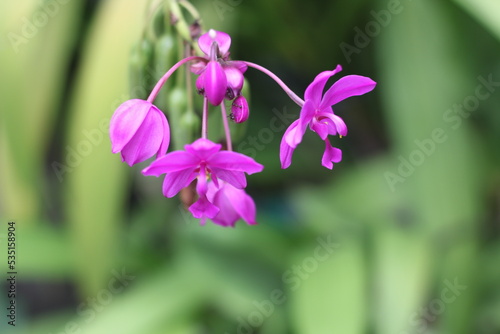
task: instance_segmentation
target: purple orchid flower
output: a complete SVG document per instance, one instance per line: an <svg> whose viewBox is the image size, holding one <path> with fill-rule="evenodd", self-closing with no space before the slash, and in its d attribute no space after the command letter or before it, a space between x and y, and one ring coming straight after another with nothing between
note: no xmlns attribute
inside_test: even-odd
<svg viewBox="0 0 500 334"><path fill-rule="evenodd" d="M257 224L255 219L256 215L256 207L253 200L243 189L239 189L226 182L221 182L219 189L214 182L208 182L208 189L207 196L209 201L213 203L217 207L221 210L211 219L213 222L222 226L227 226L234 227L236 222L240 219L243 219L247 224L252 225Z"/></svg>
<svg viewBox="0 0 500 334"><path fill-rule="evenodd" d="M246 180L245 173L250 174L263 171L263 166L255 161L251 158L239 153L228 151L221 151L221 145L214 143L207 139L201 138L190 144L185 146L185 151L175 151L167 154L156 160L148 167L141 172L145 175L151 175L158 176L165 173L166 175L163 185L163 193L165 197L173 197L183 188L187 187L193 180L197 178L197 191L199 198L189 209L195 218L201 218L203 225L206 218L214 219L221 209L207 199L208 188L206 179L210 176L215 186L219 187L219 179L224 181L239 189L246 187Z"/></svg>
<svg viewBox="0 0 500 334"><path fill-rule="evenodd" d="M122 160L131 166L144 161L156 154L157 158L165 154L168 148L170 139L170 131L168 122L164 114L155 106L150 102L138 99L133 99L125 102L118 107L111 118L110 125L110 137L112 145L112 153L121 153Z"/></svg>
<svg viewBox="0 0 500 334"><path fill-rule="evenodd" d="M225 33L211 29L208 33L203 34L198 41L199 47L206 56L207 64L201 62L192 66L192 71L199 76L196 82L196 86L199 92L205 95L211 104L216 106L221 104L224 98L231 100L240 95L244 81L243 73L247 70L247 66L244 62L238 61L229 61L229 48L231 44L231 39L229 35Z"/></svg>
<svg viewBox="0 0 500 334"><path fill-rule="evenodd" d="M329 169L333 169L333 163L341 162L342 154L340 149L332 147L328 139L328 135L338 135L343 136L347 135L347 127L343 120L333 112L332 106L341 101L352 96L362 95L374 89L377 83L367 77L355 75L349 75L341 78L336 82L323 94L324 87L329 78L342 70L342 68L339 64L333 71L325 71L316 76L314 80L307 88L305 92L305 102L303 103L299 119L293 122L286 131L282 139L280 147L280 157L282 169L286 169L290 166L294 149L300 144L304 135L308 125L311 130L317 133L326 145L322 160L322 165Z"/></svg>

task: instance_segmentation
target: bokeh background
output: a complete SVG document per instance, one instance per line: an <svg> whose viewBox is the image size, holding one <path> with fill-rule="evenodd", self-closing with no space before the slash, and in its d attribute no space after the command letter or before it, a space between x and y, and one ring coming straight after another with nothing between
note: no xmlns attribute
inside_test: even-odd
<svg viewBox="0 0 500 334"><path fill-rule="evenodd" d="M265 165L264 172L249 177L248 191L257 202L259 225L225 228L209 223L202 227L183 210L178 198L166 199L161 194L161 179L140 175L147 162L129 169L111 150L106 127L115 108L129 97L130 52L151 25L151 9L158 1L132 0L85 1L81 0L0 1L0 191L1 333L118 333L125 334L278 333L313 334L500 333L500 56L500 2L493 0L355 0L351 1L247 0L193 1L203 19L203 27L226 31L232 36L232 58L256 62L274 71L300 95L318 72L342 65L344 74L367 75L379 83L374 91L364 96L351 98L337 105L334 110L348 123L349 136L332 142L343 149L344 159L331 172L320 165L323 143L309 132L295 153L292 167L281 171L278 156L282 131L271 130L271 124L288 125L300 112L275 83L258 71L247 70L252 113L244 134L239 134L236 148ZM17 222L17 326L7 325L6 240L8 221Z"/></svg>

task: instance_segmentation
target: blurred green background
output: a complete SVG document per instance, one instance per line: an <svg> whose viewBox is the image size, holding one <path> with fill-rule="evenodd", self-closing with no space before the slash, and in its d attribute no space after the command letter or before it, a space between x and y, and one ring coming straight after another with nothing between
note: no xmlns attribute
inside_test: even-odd
<svg viewBox="0 0 500 334"><path fill-rule="evenodd" d="M125 334L278 333L313 334L500 333L500 168L500 2L493 0L355 0L351 1L247 0L193 1L203 17L203 27L226 31L232 36L231 58L256 62L276 72L300 97L317 73L342 65L346 74L367 75L379 83L374 92L342 102L334 108L349 126L349 136L331 142L343 149L344 159L330 171L320 166L323 143L309 132L295 153L292 167L281 171L278 156L282 131L273 131L270 124L288 125L300 112L272 80L251 69L246 73L251 94L251 118L235 147L265 165L264 172L249 177L248 191L257 202L259 225L250 227L239 221L235 229L208 224L202 227L183 210L179 200L161 196L161 178L146 178L139 173L148 163L128 168L111 150L107 129L113 110L129 97L130 50L150 23L151 2L143 0L25 0L0 2L0 259L1 277L7 276L7 221L17 222L17 327L7 325L7 283L2 279L0 333L120 333Z"/></svg>

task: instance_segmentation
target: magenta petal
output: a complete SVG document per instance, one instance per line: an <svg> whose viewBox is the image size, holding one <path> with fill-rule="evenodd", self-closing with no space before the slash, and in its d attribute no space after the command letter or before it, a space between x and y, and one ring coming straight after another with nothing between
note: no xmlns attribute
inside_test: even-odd
<svg viewBox="0 0 500 334"><path fill-rule="evenodd" d="M231 43L231 39L228 34L223 32L212 30L200 36L199 41L198 39L198 44L201 50L207 55L209 55L212 44L214 40L218 45L219 50L220 54L224 57L229 50Z"/></svg>
<svg viewBox="0 0 500 334"><path fill-rule="evenodd" d="M254 225L258 223L256 223L256 207L255 203L251 197L243 190L234 188L229 185L227 185L226 193L233 207L242 219L250 225Z"/></svg>
<svg viewBox="0 0 500 334"><path fill-rule="evenodd" d="M244 77L242 73L237 68L229 66L226 66L223 68L226 76L227 82L227 87L231 89L233 93L234 96L238 96L240 93L244 83Z"/></svg>
<svg viewBox="0 0 500 334"><path fill-rule="evenodd" d="M110 123L110 137L112 145L112 153L116 153L120 152L135 134L148 114L150 109L155 107L150 103L146 101L138 99L132 99L123 103L117 108L112 117Z"/></svg>
<svg viewBox="0 0 500 334"><path fill-rule="evenodd" d="M263 171L264 166L258 163L253 159L243 154L229 151L222 151L213 155L208 161L208 166L211 168L216 168L231 171L235 171L246 172L247 174L251 174Z"/></svg>
<svg viewBox="0 0 500 334"><path fill-rule="evenodd" d="M333 163L337 163L341 161L342 159L342 151L339 149L331 146L329 140L325 140L326 147L322 158L322 165L327 168L329 169L333 169Z"/></svg>
<svg viewBox="0 0 500 334"><path fill-rule="evenodd" d="M238 213L234 208L230 200L223 189L217 191L214 197L214 202L216 206L220 209L219 213L212 219L213 222L219 225L226 227L234 227L235 223L240 219L240 215Z"/></svg>
<svg viewBox="0 0 500 334"><path fill-rule="evenodd" d="M216 168L212 168L212 177L213 175L215 180L217 178L227 182L237 188L242 189L240 188L245 188L247 184L246 178L244 172L236 171L230 171L222 169Z"/></svg>
<svg viewBox="0 0 500 334"><path fill-rule="evenodd" d="M301 122L305 124L309 123L315 115L317 110L312 100L306 100L303 107L302 107L299 118L300 118Z"/></svg>
<svg viewBox="0 0 500 334"><path fill-rule="evenodd" d="M237 69L242 73L240 74L244 74L248 68L248 66L245 62L241 61L231 61L227 62L229 65L229 66Z"/></svg>
<svg viewBox="0 0 500 334"><path fill-rule="evenodd" d="M208 201L208 199L204 196L202 196L194 203L189 207L189 211L193 214L194 217L198 219L202 219L202 224L204 224L204 220L205 218L209 218L211 219L215 217L219 212L220 211L218 207Z"/></svg>
<svg viewBox="0 0 500 334"><path fill-rule="evenodd" d="M336 130L336 132L342 136L346 136L348 132L347 126L346 125L342 118L332 113L320 113L321 117L325 117L326 118L332 122ZM326 123L331 127L330 121ZM330 134L334 134L331 131Z"/></svg>
<svg viewBox="0 0 500 334"><path fill-rule="evenodd" d="M298 122L296 128L289 127L285 133L287 142L291 147L295 148L301 142L307 128L307 126L313 119L316 114L316 108L311 100L306 100L303 107L302 107ZM292 126L295 122L291 124Z"/></svg>
<svg viewBox="0 0 500 334"><path fill-rule="evenodd" d="M210 202L214 203L214 197L219 188L220 187L216 184L218 183L213 182L213 177L211 181L210 179L207 183L207 191L206 196Z"/></svg>
<svg viewBox="0 0 500 334"><path fill-rule="evenodd" d="M195 85L198 92L199 93L204 93L204 76L205 72L202 72L198 77L196 80Z"/></svg>
<svg viewBox="0 0 500 334"><path fill-rule="evenodd" d="M186 169L181 171L168 173L165 177L163 184L163 192L164 196L170 198L176 195L181 189L187 187L195 178L199 174L195 173L195 168Z"/></svg>
<svg viewBox="0 0 500 334"><path fill-rule="evenodd" d="M141 172L145 175L159 176L166 173L177 172L185 169L189 169L197 167L200 161L197 157L187 152L183 151L175 151L167 154L157 159L150 164L151 165L147 167Z"/></svg>
<svg viewBox="0 0 500 334"><path fill-rule="evenodd" d="M193 62L191 66L190 67L190 71L195 74L199 75L203 73L206 67L208 60L198 60L200 61Z"/></svg>
<svg viewBox="0 0 500 334"><path fill-rule="evenodd" d="M216 153L220 151L222 145L213 143L213 142L207 139L200 138L191 144L185 145L185 151L197 157L200 161L208 159Z"/></svg>
<svg viewBox="0 0 500 334"><path fill-rule="evenodd" d="M159 110L151 108L143 122L130 140L121 151L122 160L131 166L144 161L150 158L160 150L162 143L165 137L163 125L163 120L165 117Z"/></svg>
<svg viewBox="0 0 500 334"><path fill-rule="evenodd" d="M227 82L226 75L222 67L218 62L214 61L210 61L207 66L206 70L204 73L204 83L205 95L209 101L212 105L216 106L220 105L224 98L226 93L227 87Z"/></svg>
<svg viewBox="0 0 500 334"><path fill-rule="evenodd" d="M166 154L167 151L169 146L170 140L170 129L169 124L166 118L167 117L161 117L163 130L163 139L159 149L157 153L156 158L158 158Z"/></svg>
<svg viewBox="0 0 500 334"><path fill-rule="evenodd" d="M307 127L307 123L300 124L302 123L300 119L293 122L292 123L287 129L284 134L283 138L286 142L287 144L293 148L296 148L301 141Z"/></svg>
<svg viewBox="0 0 500 334"><path fill-rule="evenodd" d="M202 164L200 167L199 174L197 178L196 190L197 192L199 197L205 197L208 190L207 183L207 179L206 166Z"/></svg>
<svg viewBox="0 0 500 334"><path fill-rule="evenodd" d="M221 209L219 213L215 218L211 219L216 223L223 226L234 226L237 220L241 218L247 222L250 226L256 224L255 218L256 212L255 204L252 198L246 194L244 190L234 188L234 187L229 184L224 184L220 189L216 191L213 197L213 203Z"/></svg>
<svg viewBox="0 0 500 334"><path fill-rule="evenodd" d="M288 168L290 165L292 160L292 156L295 148L294 148L287 144L286 139L286 132L282 139L280 146L280 154L281 168L284 169Z"/></svg>
<svg viewBox="0 0 500 334"><path fill-rule="evenodd" d="M249 115L249 110L248 103L245 97L241 95L240 94L233 102L231 108L231 113L233 114L233 118L235 123L242 123L246 121L248 119Z"/></svg>
<svg viewBox="0 0 500 334"><path fill-rule="evenodd" d="M325 140L327 137L329 133L329 128L327 124L326 124L322 121L316 121L311 124L311 130L317 133L322 140ZM328 121L330 121L329 118Z"/></svg>
<svg viewBox="0 0 500 334"><path fill-rule="evenodd" d="M338 81L334 83L330 89L326 92L320 105L320 109L322 109L333 105L343 100L352 96L357 96L362 95L369 92L375 88L376 84L373 80L367 77L356 75L349 75L339 79Z"/></svg>
<svg viewBox="0 0 500 334"><path fill-rule="evenodd" d="M319 106L323 93L324 87L329 78L342 70L342 66L338 65L333 71L324 71L317 75L313 81L307 88L304 95L306 101L311 100L315 106Z"/></svg>

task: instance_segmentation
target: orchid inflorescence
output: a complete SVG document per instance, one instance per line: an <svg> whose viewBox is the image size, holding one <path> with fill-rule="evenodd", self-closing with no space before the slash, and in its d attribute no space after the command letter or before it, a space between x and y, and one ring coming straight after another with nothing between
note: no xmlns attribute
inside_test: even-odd
<svg viewBox="0 0 500 334"><path fill-rule="evenodd" d="M156 159L141 172L145 175L159 176L166 173L163 185L163 196L171 198L196 181L197 200L189 204L189 211L204 224L207 218L222 226L233 226L241 218L249 225L256 224L256 209L254 201L244 190L247 184L246 175L261 172L264 167L253 159L233 150L229 120L238 123L245 122L249 116L248 102L242 93L245 71L250 67L258 70L272 78L301 109L299 117L288 128L283 136L280 147L281 168L285 169L291 165L293 152L300 143L307 128L316 133L326 143L321 165L330 169L343 158L341 150L332 146L328 136L347 136L347 127L343 120L333 112L332 106L349 97L364 94L374 89L376 83L368 77L349 75L338 80L323 94L324 88L329 78L342 70L339 64L334 70L320 73L307 88L303 99L290 90L280 78L262 66L246 61L233 61L228 57L232 38L226 33L212 29L198 38L197 43L203 55L185 57L170 68L157 83L147 99L130 99L119 106L112 117L110 125L110 135L113 153L121 153L122 160L131 166L144 161L156 155ZM170 125L164 113L153 104L161 88L173 73L184 64L189 64L191 72L197 76L195 85L199 94L203 96L200 138L186 144L183 149L167 153L170 141ZM225 145L208 140L208 123L209 105L220 107L225 135ZM230 114L226 108L226 101L231 102Z"/></svg>

